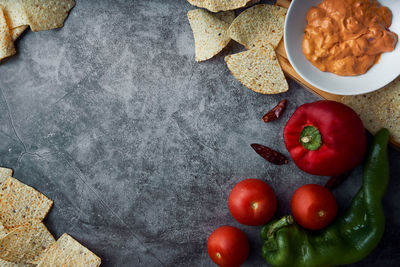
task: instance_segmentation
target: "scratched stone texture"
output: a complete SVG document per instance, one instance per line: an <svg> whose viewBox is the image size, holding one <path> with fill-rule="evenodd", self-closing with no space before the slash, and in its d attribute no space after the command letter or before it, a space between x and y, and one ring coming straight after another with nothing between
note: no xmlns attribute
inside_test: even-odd
<svg viewBox="0 0 400 267"><path fill-rule="evenodd" d="M324 184L326 178L312 176L302 172L291 162L285 166L273 166L254 153L249 145L254 142L264 144L286 153L282 137L283 126L292 112L303 103L318 99L291 80L289 92L279 95L263 96L245 88L228 72L223 59L224 55L244 50L239 44L231 43L227 49L215 58L200 64L194 61L194 42L186 14L192 8L185 0L115 0L79 0L62 29L34 33L29 30L15 43L19 54L0 64L0 165L13 168L15 177L39 190L52 199L55 204L45 222L57 239L66 231L102 258L104 267L119 266L213 266L206 253L206 239L217 226L230 225L238 227L246 233L251 243L251 253L244 266L266 266L260 255L261 240L256 227L241 226L230 216L226 201L231 188L240 180L251 177L265 180L274 188L279 200L277 217L289 212L290 196L298 186L308 183ZM400 255L398 244L400 237L399 191L400 153L390 149L392 179L384 204L388 224L383 240L375 251L363 261L353 266L398 266ZM342 211L346 207L359 186L361 171L360 166L345 183L335 191ZM265 125L261 120L261 116L284 97L289 101L287 112L277 121Z"/></svg>

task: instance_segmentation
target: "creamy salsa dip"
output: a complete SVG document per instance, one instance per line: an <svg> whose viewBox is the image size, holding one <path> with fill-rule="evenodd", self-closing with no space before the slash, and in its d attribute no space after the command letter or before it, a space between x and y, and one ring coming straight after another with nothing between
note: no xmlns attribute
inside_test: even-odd
<svg viewBox="0 0 400 267"><path fill-rule="evenodd" d="M306 16L307 23L302 44L303 53L310 62L321 71L334 73L343 76L351 76L363 74L369 70L379 59L381 53L393 51L398 40L397 34L389 30L392 20L392 12L386 7L382 6L375 0L325 0L316 7L311 7Z"/></svg>

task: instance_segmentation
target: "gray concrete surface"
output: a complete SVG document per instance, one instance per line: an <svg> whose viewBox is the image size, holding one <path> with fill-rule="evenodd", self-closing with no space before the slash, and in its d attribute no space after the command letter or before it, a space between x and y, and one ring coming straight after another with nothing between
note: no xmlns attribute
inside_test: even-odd
<svg viewBox="0 0 400 267"><path fill-rule="evenodd" d="M245 231L251 243L251 255L244 266L260 266L265 264L260 255L261 240L258 234L259 228L241 226L230 216L226 202L230 189L240 180L251 177L264 179L275 189L279 200L277 216L288 213L290 196L298 186L308 183L324 183L327 178L311 176L302 172L291 162L287 165L278 167L267 163L250 149L249 143L257 142L285 152L282 136L283 126L290 115L300 104L318 99L290 80L290 92L280 95L264 96L246 89L230 74L223 61L224 55L244 49L233 43L221 55L202 64L194 61L194 43L185 12L193 8L184 0L161 0L107 1L77 0L77 4L62 29L34 33L28 30L16 44L19 54L0 65L0 165L13 168L18 179L36 188L52 199L55 204L45 223L57 238L66 231L101 257L104 267L119 266L213 266L207 255L205 246L208 235L217 227L225 224L236 226ZM400 201L399 187L400 153L390 149L392 177L384 204L387 220L385 236L376 250L367 259L354 266L399 266L400 217L397 206ZM359 186L361 170L357 168L351 177L335 193L343 210ZM283 98L289 99L288 110L280 120L266 125L260 121L261 116Z"/></svg>

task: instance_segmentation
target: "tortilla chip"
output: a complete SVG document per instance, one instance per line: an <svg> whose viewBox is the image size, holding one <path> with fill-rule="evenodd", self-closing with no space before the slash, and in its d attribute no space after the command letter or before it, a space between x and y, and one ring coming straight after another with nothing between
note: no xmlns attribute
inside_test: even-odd
<svg viewBox="0 0 400 267"><path fill-rule="evenodd" d="M13 29L11 29L11 35L14 42L26 29L27 29L28 25L22 25L20 26L19 26Z"/></svg>
<svg viewBox="0 0 400 267"><path fill-rule="evenodd" d="M98 267L101 263L101 259L92 252L83 246L67 234L63 234L49 249L45 254L40 262L36 267L62 267L66 266L83 267Z"/></svg>
<svg viewBox="0 0 400 267"><path fill-rule="evenodd" d="M4 237L6 235L7 235L8 232L4 227L2 223L0 223L0 239Z"/></svg>
<svg viewBox="0 0 400 267"><path fill-rule="evenodd" d="M0 221L7 230L10 230L18 226L35 219L41 221L43 220L53 204L53 201L31 187L22 183L16 179L11 177L6 180L2 185L0 191Z"/></svg>
<svg viewBox="0 0 400 267"><path fill-rule="evenodd" d="M22 25L27 25L28 23L28 19L24 9L22 5L21 6L22 1L20 0L0 0L0 5L4 10L4 11L6 17L7 23L10 29L16 28Z"/></svg>
<svg viewBox="0 0 400 267"><path fill-rule="evenodd" d="M0 6L0 60L6 58L15 54L16 52L14 45L6 19L2 8Z"/></svg>
<svg viewBox="0 0 400 267"><path fill-rule="evenodd" d="M232 10L248 6L249 5L259 2L261 0L187 0L191 5L199 7L208 9L209 11L216 12L223 11Z"/></svg>
<svg viewBox="0 0 400 267"><path fill-rule="evenodd" d="M29 267L34 266L36 265L26 264L18 264L10 262L0 259L0 266L3 267Z"/></svg>
<svg viewBox="0 0 400 267"><path fill-rule="evenodd" d="M239 80L243 85L256 92L264 94L275 94L285 92L288 90L288 84L285 78L275 53L274 49L271 45L267 45L264 47L259 47L239 53L227 56L225 58L226 63L235 78Z"/></svg>
<svg viewBox="0 0 400 267"><path fill-rule="evenodd" d="M6 261L0 258L0 266L3 267L25 267L32 266L34 265L28 264L18 264ZM8 232L0 222L0 239L1 239L6 236Z"/></svg>
<svg viewBox="0 0 400 267"><path fill-rule="evenodd" d="M23 0L22 4L27 16L28 22L32 31L37 32L35 31L47 30L62 27L64 23L64 21L68 15L70 10L75 6L75 0L59 0L55 1L51 0Z"/></svg>
<svg viewBox="0 0 400 267"><path fill-rule="evenodd" d="M26 263L37 264L44 255L44 253L51 245L55 243L55 239L54 238L47 229L44 224L39 221L34 220L13 230L0 240L0 258L7 261L15 263Z"/></svg>
<svg viewBox="0 0 400 267"><path fill-rule="evenodd" d="M12 176L13 172L13 170L11 169L0 167L0 184L1 184L5 181Z"/></svg>
<svg viewBox="0 0 400 267"><path fill-rule="evenodd" d="M212 14L217 18L229 24L230 25L236 17L234 11L224 11L226 12L212 13Z"/></svg>
<svg viewBox="0 0 400 267"><path fill-rule="evenodd" d="M10 30L23 25L29 25L33 31L47 30L62 27L65 20L70 10L75 4L74 0L56 0L58 1L50 0L0 0L0 6L4 8Z"/></svg>
<svg viewBox="0 0 400 267"><path fill-rule="evenodd" d="M214 14L203 9L190 10L187 15L193 32L195 43L195 47L196 61L203 61L211 58L217 54L229 43L230 39L227 31L231 23L234 19L235 15L233 11L228 11L216 14Z"/></svg>
<svg viewBox="0 0 400 267"><path fill-rule="evenodd" d="M243 45L248 49L264 46L267 44L271 44L275 48L277 47L283 35L285 18L287 12L286 8L265 4L261 4L250 8L241 13L232 23L228 31L229 34L232 39Z"/></svg>
<svg viewBox="0 0 400 267"><path fill-rule="evenodd" d="M359 115L362 120L364 125L371 133L375 134L380 129L384 127L390 130L392 140L400 145L400 76L398 78L383 88L377 91L368 94L352 96L346 96L342 98L342 102L355 110Z"/></svg>

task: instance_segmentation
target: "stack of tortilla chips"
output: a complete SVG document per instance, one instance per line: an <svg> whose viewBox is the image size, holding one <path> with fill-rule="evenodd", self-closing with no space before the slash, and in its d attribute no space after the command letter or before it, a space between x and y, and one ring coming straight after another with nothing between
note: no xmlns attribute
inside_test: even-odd
<svg viewBox="0 0 400 267"><path fill-rule="evenodd" d="M381 128L387 128L390 132L392 141L400 146L400 77L399 77L386 86L374 92L362 95L350 96L346 96L341 99L343 103L353 108L359 115L363 122L366 129L374 134Z"/></svg>
<svg viewBox="0 0 400 267"><path fill-rule="evenodd" d="M15 54L16 52L14 45L14 41L30 26L31 30L37 32L35 31L47 30L62 27L65 20L70 10L75 4L74 0L4 0L0 0L0 60L6 58Z"/></svg>
<svg viewBox="0 0 400 267"><path fill-rule="evenodd" d="M81 266L96 267L100 265L101 259L93 253L65 233L57 242L42 222L53 205L53 201L31 187L26 185L12 177L12 169L0 168L0 266L12 267L33 266L49 267L66 266Z"/></svg>
<svg viewBox="0 0 400 267"><path fill-rule="evenodd" d="M228 67L232 73L243 85L256 92L264 94L274 94L284 92L288 90L288 85L276 55L275 50L282 38L284 29L284 22L287 9L276 6L264 4L256 5L245 10L236 18L233 9L241 8L259 1L241 0L234 0L230 1L218 0L188 0L189 3L196 6L208 9L209 10L199 9L188 11L188 17L193 33L195 41L195 47L196 61L203 61L213 57L225 48L231 39L241 44L249 50L224 57ZM224 11L219 13L212 12Z"/></svg>
<svg viewBox="0 0 400 267"><path fill-rule="evenodd" d="M260 1L261 0L188 0L189 3L194 6L207 9L213 12L225 11L229 10L233 10L245 7L251 5Z"/></svg>

